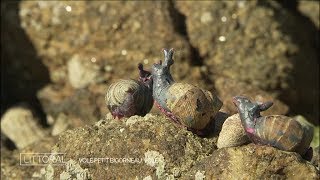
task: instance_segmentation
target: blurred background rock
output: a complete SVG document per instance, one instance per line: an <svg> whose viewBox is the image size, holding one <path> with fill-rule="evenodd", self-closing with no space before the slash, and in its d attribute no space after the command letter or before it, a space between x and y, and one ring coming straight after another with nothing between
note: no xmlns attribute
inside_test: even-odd
<svg viewBox="0 0 320 180"><path fill-rule="evenodd" d="M153 64L163 58L161 49L173 47L176 51L174 57L175 62L172 73L176 81L192 83L216 93L224 101L223 111L232 115L237 112L231 101L232 96L241 94L249 96L253 99L261 101L273 100L276 104L265 114L285 114L290 116L301 115L314 124L319 126L319 1L298 1L281 0L277 1L221 1L207 2L179 1L157 2L135 1L131 2L99 1L1 1L1 115L13 108L19 107L21 103L29 105L27 111L32 111L39 127L51 132L46 134L56 135L69 128L92 124L105 116L108 112L104 100L105 92L109 84L120 78L138 78L137 63L143 63L148 70ZM15 145L7 137L1 137L1 148L15 149ZM151 112L158 113L155 107Z"/></svg>

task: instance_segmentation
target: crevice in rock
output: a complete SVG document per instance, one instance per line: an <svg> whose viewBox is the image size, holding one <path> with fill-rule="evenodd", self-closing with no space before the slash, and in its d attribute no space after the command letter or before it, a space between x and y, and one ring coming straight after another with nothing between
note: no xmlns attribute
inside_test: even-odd
<svg viewBox="0 0 320 180"><path fill-rule="evenodd" d="M40 119L41 126L47 127L46 116L40 103L36 95L38 90L39 90L50 82L49 71L38 56L36 50L25 31L21 26L21 21L19 15L19 7L20 1L1 1L1 44L4 45L1 49L1 115L10 107L24 103L29 104Z"/></svg>
<svg viewBox="0 0 320 180"><path fill-rule="evenodd" d="M298 9L299 1L295 0L277 0L276 2L266 1L259 1L258 5L273 9L275 19L280 24L279 28L282 32L284 34L288 35L292 41L298 48L297 52L287 57L293 62L293 67L292 76L290 80L290 87L286 90L280 92L279 99L281 100L290 106L290 110L289 115L301 114L314 123L319 125L319 52L319 30L310 18L301 13ZM279 12L279 8L276 4L277 3L284 9ZM287 11L288 15L283 11Z"/></svg>
<svg viewBox="0 0 320 180"><path fill-rule="evenodd" d="M196 48L191 44L189 36L187 30L186 20L186 16L183 14L176 8L175 3L173 0L170 0L169 3L168 9L170 17L172 22L172 26L173 26L175 31L185 39L188 43L188 44L190 51L190 64L194 66L201 66L204 64L203 61L203 57L201 57L201 56L198 49Z"/></svg>

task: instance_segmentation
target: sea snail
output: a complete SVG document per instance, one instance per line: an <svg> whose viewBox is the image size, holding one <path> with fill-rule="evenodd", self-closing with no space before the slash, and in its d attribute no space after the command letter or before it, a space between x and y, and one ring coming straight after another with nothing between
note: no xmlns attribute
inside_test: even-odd
<svg viewBox="0 0 320 180"><path fill-rule="evenodd" d="M303 156L306 155L313 137L313 131L308 130L305 127L295 120L289 117L281 115L271 115L262 117L260 114L261 111L264 111L271 107L274 104L272 102L258 103L252 103L248 98L241 96L237 96L233 98L233 102L238 109L240 116L241 121L244 128L249 138L252 142L256 144L269 145L277 148L281 150L296 152Z"/></svg>
<svg viewBox="0 0 320 180"><path fill-rule="evenodd" d="M129 80L121 79L111 84L108 89L105 98L107 106L113 116L119 118L125 117L129 117L134 115L138 115L143 116L148 113L151 109L153 105L152 88L152 80L150 71L145 71L142 64L139 64L138 66L139 72L139 76L140 74L139 80L127 79Z"/></svg>
<svg viewBox="0 0 320 180"><path fill-rule="evenodd" d="M172 58L174 51L173 49L168 50L164 49L164 62L160 61L152 66L153 92L153 97L158 108L167 116L176 123L183 126L188 128L190 130L195 130L194 132L199 132L206 127L207 124L212 121L214 117L222 106L222 102L218 98L217 96L204 89L201 89L193 85L184 83L178 83L174 81L170 72L170 67L174 62Z"/></svg>

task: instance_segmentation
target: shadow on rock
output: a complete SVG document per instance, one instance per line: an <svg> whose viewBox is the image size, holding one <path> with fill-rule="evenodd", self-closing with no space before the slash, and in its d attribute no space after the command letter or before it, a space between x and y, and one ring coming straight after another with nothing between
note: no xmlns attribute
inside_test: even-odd
<svg viewBox="0 0 320 180"><path fill-rule="evenodd" d="M278 4L268 1L259 1L259 5L274 9L276 19L280 25L280 29L284 34L288 34L293 42L297 45L298 49L297 53L289 57L293 61L294 67L292 74L293 76L291 80L290 90L281 92L280 99L290 105L291 109L291 113L303 114L315 124L319 124L319 73L319 54L317 53L319 50L319 30L309 17L307 17L297 10L298 4L300 2L294 1L279 1L280 5L290 13L286 16L284 12L279 10ZM296 89L293 92L292 89Z"/></svg>
<svg viewBox="0 0 320 180"><path fill-rule="evenodd" d="M40 59L37 55L36 50L23 29L21 28L19 14L19 1L9 2L10 1L1 2L1 44L3 45L1 51L1 114L3 114L6 109L20 102L26 102L36 109L42 120L43 125L45 125L45 115L42 110L41 106L36 96L36 92L50 81L48 70L42 63Z"/></svg>

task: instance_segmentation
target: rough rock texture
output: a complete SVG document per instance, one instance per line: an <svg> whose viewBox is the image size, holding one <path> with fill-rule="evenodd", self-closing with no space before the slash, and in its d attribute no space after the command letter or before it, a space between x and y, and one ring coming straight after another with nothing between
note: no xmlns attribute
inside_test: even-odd
<svg viewBox="0 0 320 180"><path fill-rule="evenodd" d="M248 83L254 86L278 95L283 100L292 107L292 112L299 113L311 118L313 122L318 124L319 115L318 111L319 107L319 70L318 59L319 41L316 40L318 36L319 31L309 19L303 16L296 11L292 11L274 1L216 1L213 3L209 1L200 3L191 1L187 2L181 1L176 1L176 7L185 17L187 32L192 45L199 50L200 56L203 57L203 64L205 64L212 74L209 78L213 83L217 76L227 77L239 81Z"/></svg>
<svg viewBox="0 0 320 180"><path fill-rule="evenodd" d="M227 78L221 78L221 77L215 79L215 84L216 90L219 95L219 98L223 100L223 105L222 110L230 114L234 114L237 113L237 109L233 103L232 100L233 97L239 95L243 95L248 97L255 101L265 102L268 101L272 101L274 104L271 108L266 111L262 112L262 115L275 115L273 114L283 115L287 113L288 111L288 106L282 102L280 101L273 95L257 88L253 86L243 82L239 82L235 80Z"/></svg>
<svg viewBox="0 0 320 180"><path fill-rule="evenodd" d="M207 179L235 179L233 178L242 179L319 179L319 173L314 166L304 160L297 153L290 153L278 150L272 147L254 145L253 143L245 146L230 148L224 148L216 151L209 157L201 161L192 168L188 172L183 178L188 179L193 179L197 176L203 176Z"/></svg>
<svg viewBox="0 0 320 180"><path fill-rule="evenodd" d="M98 92L90 88L93 86L102 86L106 89L108 85L120 78L129 78L138 79L137 63L144 63L147 69L151 68L148 66L163 59L162 48L168 48L173 47L176 49L175 58L176 64L172 69L174 78L178 81L182 80L199 84L205 87L205 82L202 77L203 71L200 67L191 67L191 62L194 58L191 48L187 40L176 32L170 14L170 4L166 2L96 2L86 1L78 2L62 1L58 2L32 1L22 1L20 4L20 11L21 25L28 35L42 61L48 67L50 78L57 88L59 93L64 94L64 90L71 86L75 88L84 88L88 90L88 99L94 99L103 95ZM84 112L85 116L94 116L96 120L105 113L101 111L97 111L94 115L90 112ZM54 97L45 95L47 104L55 104ZM90 103L89 109L101 107L106 105ZM39 97L41 102L47 114L49 112L43 102L43 98ZM78 107L77 102L69 101L70 106ZM63 112L62 108L56 108L56 111Z"/></svg>
<svg viewBox="0 0 320 180"><path fill-rule="evenodd" d="M68 61L70 61L75 54L90 63L98 65L103 73L102 79L107 80L126 77L132 77L129 75L137 75L137 63L142 62L146 64L152 63L156 60L162 59L161 49L168 46L173 47L177 50L176 56L180 65L174 67L175 76L184 77L192 72L187 63L190 56L188 44L186 40L178 35L175 31L170 18L169 9L169 3L165 2L93 2L87 1L77 2L63 1L59 2L29 1L25 1L20 4L20 17L22 20L22 26L30 37L43 61L49 69L51 79L55 82L64 82L68 73L65 66Z"/></svg>
<svg viewBox="0 0 320 180"><path fill-rule="evenodd" d="M25 149L10 151L5 151L5 153L1 152L1 179L30 179L30 177L32 177L35 172L40 172L43 167L44 166L19 166L20 162L20 153L26 153L30 154L35 153L47 153L51 152L51 148L54 146L58 139L57 137L48 137L39 141L24 148ZM48 171L47 174L49 174ZM1 149L2 151L2 146Z"/></svg>
<svg viewBox="0 0 320 180"><path fill-rule="evenodd" d="M29 146L22 150L12 152L10 156L2 157L1 164L2 178L6 178L51 177L56 178L79 177L91 177L95 179L125 178L126 179L142 178L163 179L167 178L190 179L194 179L195 174L198 178L203 177L224 178L229 179L233 177L245 178L252 177L252 179L267 178L299 178L305 176L311 179L317 176L315 167L301 158L298 154L294 153L284 152L271 147L258 146L252 144L234 148L225 148L217 150L215 145L217 140L216 136L210 136L206 138L199 137L184 129L178 128L168 119L163 116L157 116L149 114L144 117L134 116L130 118L119 121L112 118L111 114L108 114L105 120L98 121L96 125L81 127L62 133L58 140L56 137L45 139L34 146ZM55 152L66 153L64 156L65 166L57 166L50 164L44 167L38 166L22 166L19 168L15 168L16 164L19 163L19 153L28 152L28 153L41 152Z"/></svg>
<svg viewBox="0 0 320 180"><path fill-rule="evenodd" d="M189 1L191 2L177 2L177 7L179 11L186 16L186 22L188 34L193 45L198 48L201 56L206 57L204 63L209 66L212 72L221 75L240 81L248 82L253 85L265 89L269 89L284 88L288 87L287 79L292 68L292 64L287 57L286 54L292 55L296 51L296 47L292 43L287 35L285 35L278 29L280 25L273 20L274 12L271 10L257 6L257 2L253 1L235 1L203 2L201 3Z"/></svg>
<svg viewBox="0 0 320 180"><path fill-rule="evenodd" d="M234 114L226 119L223 125L217 141L217 146L218 148L233 147L242 145L246 143L250 142L249 138L248 138L244 129L241 123L241 120L239 114Z"/></svg>
<svg viewBox="0 0 320 180"><path fill-rule="evenodd" d="M76 129L73 131L67 131L61 135L55 149L58 152L65 152L67 157L72 159L87 158L93 157L100 158L104 157L113 158L137 158L139 161L133 165L132 163L111 163L107 163L81 164L82 167L86 167L95 179L106 178L133 178L137 177L142 178L150 175L151 177L156 178L172 177L176 174L180 174L190 168L194 162L207 156L215 149L215 145L216 138L201 138L188 131L177 127L169 120L161 116L154 116L149 114L143 118L136 116L121 121L117 121L109 117L105 120L98 122L95 126ZM90 137L90 141L83 141L83 137Z"/></svg>
<svg viewBox="0 0 320 180"><path fill-rule="evenodd" d="M13 107L9 109L5 112L1 118L1 133L5 134L8 138L14 142L17 148L21 149L27 146L40 140L45 136L47 132L39 125L39 121L37 117L33 114L32 110L22 106L20 107Z"/></svg>

